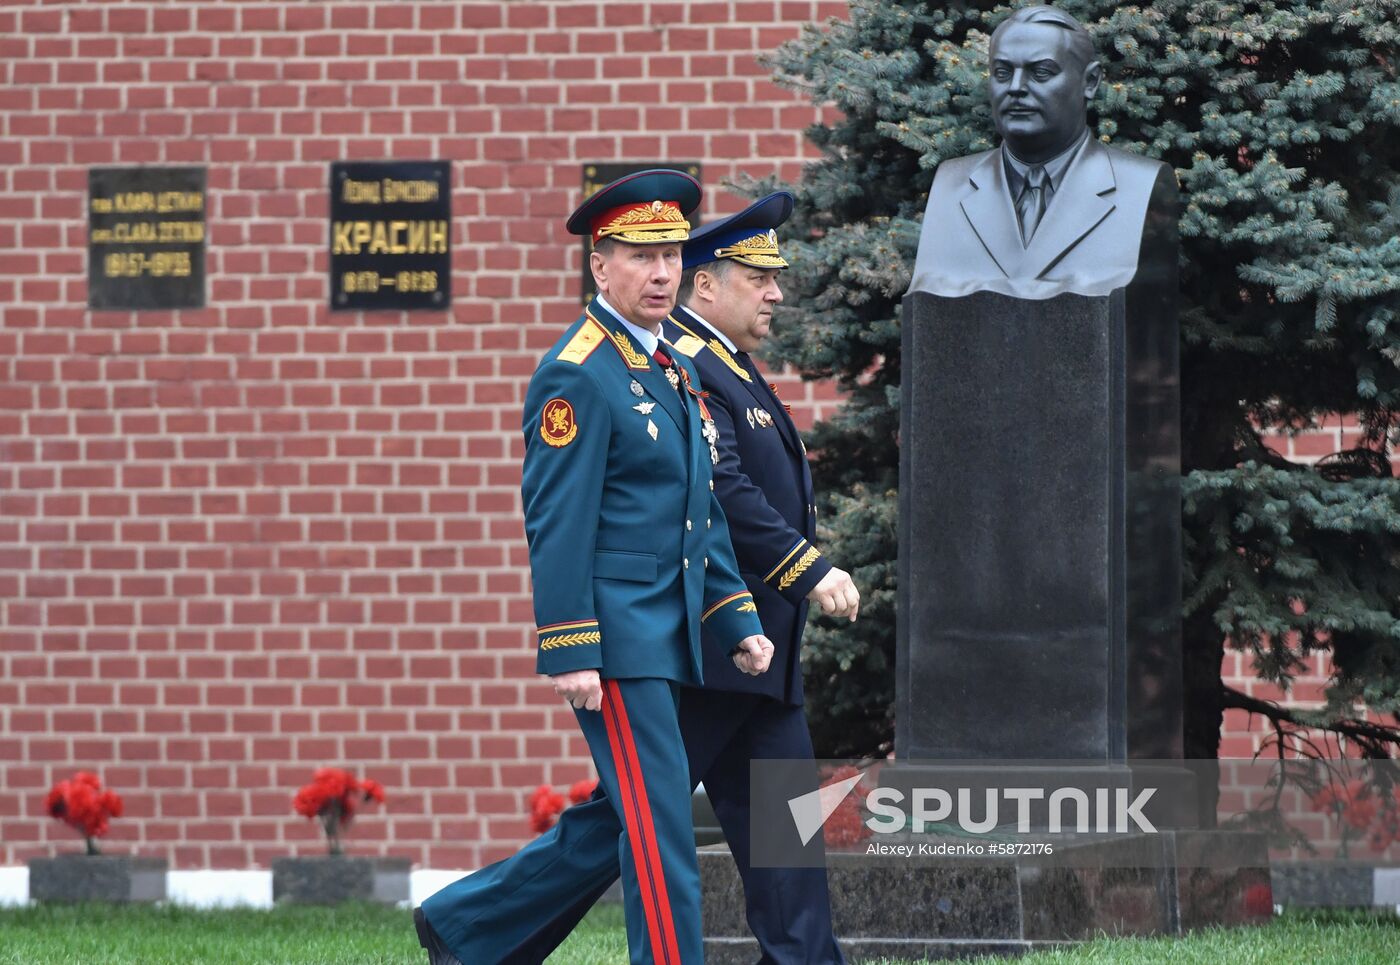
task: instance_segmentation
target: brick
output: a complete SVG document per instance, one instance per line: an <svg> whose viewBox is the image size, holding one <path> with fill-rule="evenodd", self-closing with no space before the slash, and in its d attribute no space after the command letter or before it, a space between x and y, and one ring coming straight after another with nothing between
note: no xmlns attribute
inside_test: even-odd
<svg viewBox="0 0 1400 965"><path fill-rule="evenodd" d="M130 812L122 834L191 867L239 866L319 843L314 825L285 822L288 794L325 760L348 759L391 782L431 787L421 806L461 818L378 821L363 825L364 838L436 866L478 866L526 838L517 780L568 782L589 769L570 715L533 681L532 615L519 505L519 405L534 362L576 311L577 243L558 224L577 199L577 159L693 156L716 178L740 169L799 176L800 129L823 113L761 79L751 51L796 31L776 1L684 4L80 5L57 19L52 10L0 11L0 50L15 67L0 103L8 137L0 149L9 194L0 194L0 247L11 270L0 350L0 488L0 518L0 592L6 596L0 652L39 659L39 679L0 683L12 730L31 726L30 760L60 763L79 753L119 760ZM455 296L451 313L329 313L325 301L326 161L390 156L453 158ZM210 189L209 307L194 312L85 312L84 166L134 162L207 164ZM53 710L12 707L51 672L74 686ZM835 393L791 384L807 420L839 403ZM208 817L252 812L267 819L233 829ZM8 824L0 855L8 864L25 857ZM44 767L9 783L43 790ZM266 798L240 790L257 770ZM53 724L79 735L44 739ZM830 5L799 3L804 18Z"/></svg>

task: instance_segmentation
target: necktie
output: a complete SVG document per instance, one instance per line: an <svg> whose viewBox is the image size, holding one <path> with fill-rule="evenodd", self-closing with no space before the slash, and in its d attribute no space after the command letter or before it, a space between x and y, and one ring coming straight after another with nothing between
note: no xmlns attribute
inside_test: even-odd
<svg viewBox="0 0 1400 965"><path fill-rule="evenodd" d="M1020 221L1024 245L1029 244L1045 211L1052 189L1048 181L1044 167L1037 165L1029 169L1026 173L1024 186L1017 204L1017 212Z"/></svg>

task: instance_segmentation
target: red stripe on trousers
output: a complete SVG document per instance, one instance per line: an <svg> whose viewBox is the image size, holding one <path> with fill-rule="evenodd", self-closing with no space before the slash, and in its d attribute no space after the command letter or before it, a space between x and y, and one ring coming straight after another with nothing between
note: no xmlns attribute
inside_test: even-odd
<svg viewBox="0 0 1400 965"><path fill-rule="evenodd" d="M679 951L648 800L635 745L619 686L615 680L603 680L605 724L614 761L625 815L629 817L626 825L641 890L654 958L663 965L680 964L673 955Z"/></svg>

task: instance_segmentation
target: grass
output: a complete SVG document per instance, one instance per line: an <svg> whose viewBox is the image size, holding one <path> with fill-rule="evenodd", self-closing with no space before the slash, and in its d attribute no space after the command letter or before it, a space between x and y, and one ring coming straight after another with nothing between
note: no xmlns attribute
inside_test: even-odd
<svg viewBox="0 0 1400 965"><path fill-rule="evenodd" d="M410 965L424 965L427 959L416 938L410 911L371 904L352 903L332 908L281 907L268 911L248 909L198 910L175 906L50 905L0 909L0 965L192 965ZM588 916L550 960L551 965L607 965L628 960L621 907L601 906Z"/></svg>
<svg viewBox="0 0 1400 965"><path fill-rule="evenodd" d="M409 911L357 903L333 908L278 908L272 911L240 910L203 911L177 907L51 906L0 909L0 965L154 965L198 963L277 965L422 964L427 960L416 942ZM1111 963L1115 965L1242 965L1292 963L1311 965L1391 965L1400 958L1400 917L1362 912L1289 913L1262 928L1208 930L1180 939L1103 939L1019 958L1018 965L1051 965L1057 963ZM628 960L621 908L607 904L596 909L550 960L551 965L620 965ZM1004 960L978 959L984 965ZM906 965L889 959L881 965Z"/></svg>

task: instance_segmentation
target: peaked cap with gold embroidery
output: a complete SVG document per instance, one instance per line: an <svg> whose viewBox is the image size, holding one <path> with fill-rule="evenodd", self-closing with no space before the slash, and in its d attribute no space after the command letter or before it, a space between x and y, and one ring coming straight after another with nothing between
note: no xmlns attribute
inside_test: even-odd
<svg viewBox="0 0 1400 965"><path fill-rule="evenodd" d="M699 182L683 172L666 169L651 169L625 176L601 188L581 204L568 219L566 226L569 233L590 236L594 244L607 237L631 244L683 243L689 236L690 223L686 218L701 205L702 192Z"/></svg>
<svg viewBox="0 0 1400 965"><path fill-rule="evenodd" d="M728 259L751 267L763 269L786 269L789 263L780 254L775 229L786 221L791 214L795 203L793 195L784 190L766 196L735 215L713 222L691 233L683 251L683 268L688 269L721 260Z"/></svg>

